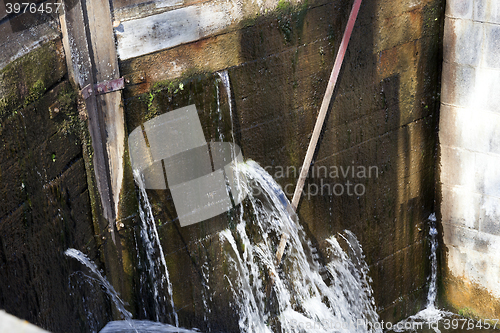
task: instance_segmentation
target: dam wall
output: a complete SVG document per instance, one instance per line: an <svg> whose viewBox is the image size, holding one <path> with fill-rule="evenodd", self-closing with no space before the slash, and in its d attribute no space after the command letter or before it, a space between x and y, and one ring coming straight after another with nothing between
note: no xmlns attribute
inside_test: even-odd
<svg viewBox="0 0 500 333"><path fill-rule="evenodd" d="M351 229L360 239L369 265L378 309L383 319L396 321L425 307L430 268L427 217L434 212L438 114L440 96L441 44L443 5L442 1L367 1L362 4L347 52L337 89L312 168L298 211L299 218L317 247L322 250L326 238L344 229ZM143 13L140 6L121 7L126 2L115 1L115 31L121 74L132 83L123 92L126 124L128 134L146 121L165 112L191 104L196 104L206 141L234 140L242 148L243 156L255 160L277 180L291 200L293 191L351 6L353 1L318 1L301 2L218 2L174 3L160 2ZM159 231L171 275L175 302L183 309L180 318L193 318L203 313L202 304L193 290L200 284L196 266L205 261L217 263L220 248L217 231L229 225L222 217L179 229L170 197L150 190L154 213L161 221ZM226 97L225 88L216 72L227 71L230 83L230 99Z"/></svg>
<svg viewBox="0 0 500 333"><path fill-rule="evenodd" d="M9 30L2 37L0 96L1 133L3 155L1 162L0 271L0 308L53 332L77 332L98 329L111 318L119 318L106 297L84 278L81 265L62 256L68 247L83 251L95 262L126 301L135 318L144 318L149 302L141 298L145 287L139 257L140 214L126 138L132 131L156 116L195 103L206 141L233 141L241 147L244 158L255 160L275 178L290 198L297 178L353 1L344 0L274 1L119 1L91 1L68 2L65 15L40 26ZM322 257L326 239L345 229L352 230L361 242L368 263L378 312L383 320L395 322L425 307L430 268L427 217L435 211L438 115L441 86L441 40L444 8L441 0L376 0L362 3L313 166L297 213L303 227ZM224 214L192 226L180 227L169 191L147 190L172 283L173 297L181 326L203 328L207 305L202 298L202 266L208 262L216 273L228 269L224 255L232 250L217 237L219 230L235 227L230 217ZM224 276L214 274L212 289L217 296L210 301L212 326L228 331L237 329L237 319L227 314L231 299L225 292L228 286ZM80 94L84 87L122 76L126 87L113 97L100 97L94 110ZM31 38L33 47L26 49L22 38ZM99 131L90 123L101 116ZM101 28L110 33L97 40ZM94 321L88 319L89 313L99 314ZM229 84L220 78L226 72Z"/></svg>

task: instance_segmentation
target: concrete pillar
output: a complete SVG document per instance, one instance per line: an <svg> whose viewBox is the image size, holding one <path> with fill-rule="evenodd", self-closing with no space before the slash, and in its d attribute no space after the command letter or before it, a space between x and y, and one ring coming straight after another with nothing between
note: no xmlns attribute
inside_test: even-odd
<svg viewBox="0 0 500 333"><path fill-rule="evenodd" d="M457 311L467 312L485 318L497 318L500 314L500 201L500 9L499 0L447 0L445 23L440 126L439 134L441 154L440 177L442 194L441 211L445 251L444 280L444 300Z"/></svg>

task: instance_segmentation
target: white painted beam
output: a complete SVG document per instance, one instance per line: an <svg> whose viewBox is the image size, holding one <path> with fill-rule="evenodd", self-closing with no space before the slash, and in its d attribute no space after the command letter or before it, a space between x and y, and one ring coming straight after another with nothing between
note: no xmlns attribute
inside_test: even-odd
<svg viewBox="0 0 500 333"><path fill-rule="evenodd" d="M241 20L243 16L241 9L236 2L226 1L228 2L211 2L185 7L138 19L122 22L115 30L118 54L121 60L125 60L201 39L221 32L232 24Z"/></svg>

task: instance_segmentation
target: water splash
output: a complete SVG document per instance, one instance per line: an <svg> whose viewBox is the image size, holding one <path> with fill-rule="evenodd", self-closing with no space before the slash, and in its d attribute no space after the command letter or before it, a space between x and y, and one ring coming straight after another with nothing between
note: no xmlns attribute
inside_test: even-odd
<svg viewBox="0 0 500 333"><path fill-rule="evenodd" d="M141 229L140 233L143 245L146 251L148 273L152 281L153 294L156 320L159 321L167 311L164 306L169 301L172 312L168 315L174 319L175 326L179 325L178 317L173 300L173 290L169 275L168 269L156 226L151 206L145 188L143 179L140 171L134 169L134 178L140 190L140 198L139 213L141 221ZM163 291L166 289L168 296L168 301Z"/></svg>
<svg viewBox="0 0 500 333"><path fill-rule="evenodd" d="M106 289L107 293L111 298L117 309L122 315L126 320L131 320L132 316L130 312L125 309L125 304L120 298L118 294L110 283L102 276L97 267L85 254L78 250L70 248L63 253L67 256L75 259L89 268L94 275L98 278L102 286Z"/></svg>
<svg viewBox="0 0 500 333"><path fill-rule="evenodd" d="M438 325L441 320L455 315L453 313L441 310L436 307L437 287L437 272L438 268L437 264L438 234L436 223L437 220L434 212L428 217L429 225L429 237L431 245L431 253L429 257L431 264L431 273L429 277L429 288L427 296L427 301L426 308L402 321L401 321L395 325L393 331L396 332L415 332L419 331L419 324L423 324L423 326L433 330L437 333L441 332Z"/></svg>
<svg viewBox="0 0 500 333"><path fill-rule="evenodd" d="M298 224L296 215L290 212L288 201L278 185L266 171L253 161L249 161L239 166L245 181L240 184L249 194L249 205L254 214L254 219L249 219L240 214L235 230L226 229L220 233L221 240L229 243L234 253L226 259L236 273L236 280L230 281L238 306L240 319L239 324L241 332L306 332L313 328L315 332L330 332L335 329L341 332L382 332L378 329L372 329L369 324L378 322L378 316L375 310L367 267L359 244L353 234L347 231L340 238L349 248L349 254L344 251L335 237L331 237L326 241L329 258L326 262L321 262L316 249ZM281 265L277 265L274 257L275 249L283 232L290 234L287 249ZM274 281L271 293L264 292L271 279ZM236 239L240 242L242 246L237 246ZM367 325L360 325L360 321Z"/></svg>

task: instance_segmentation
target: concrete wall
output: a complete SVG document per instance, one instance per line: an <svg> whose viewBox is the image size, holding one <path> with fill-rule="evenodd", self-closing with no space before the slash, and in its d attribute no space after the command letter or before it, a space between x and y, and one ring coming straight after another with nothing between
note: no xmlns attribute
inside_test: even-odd
<svg viewBox="0 0 500 333"><path fill-rule="evenodd" d="M500 262L498 258L500 250L500 93L500 3L495 0L448 0L447 4L444 37L444 56L439 140L441 153L440 176L442 197L441 208L444 246L444 300L453 308L488 318L497 318L500 314Z"/></svg>

